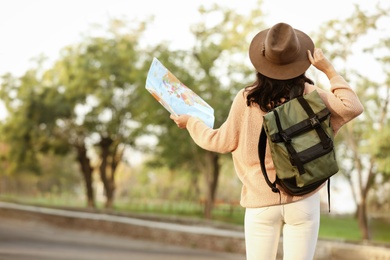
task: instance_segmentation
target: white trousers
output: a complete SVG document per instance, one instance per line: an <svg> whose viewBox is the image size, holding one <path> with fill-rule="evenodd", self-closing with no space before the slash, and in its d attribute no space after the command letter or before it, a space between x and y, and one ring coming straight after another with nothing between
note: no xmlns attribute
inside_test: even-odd
<svg viewBox="0 0 390 260"><path fill-rule="evenodd" d="M308 198L288 204L257 208L247 208L245 212L245 239L247 260L271 260L276 259L281 232L283 239L283 260L313 260L318 237L320 217L320 196L318 192Z"/></svg>

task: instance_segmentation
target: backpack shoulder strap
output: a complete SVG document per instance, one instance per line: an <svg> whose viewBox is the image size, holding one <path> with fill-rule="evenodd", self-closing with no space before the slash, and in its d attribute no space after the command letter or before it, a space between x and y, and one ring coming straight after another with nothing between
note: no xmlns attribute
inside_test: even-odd
<svg viewBox="0 0 390 260"><path fill-rule="evenodd" d="M297 98L302 107L305 111L309 117L312 126L316 131L321 141L321 143L324 149L325 149L333 145L331 141L321 126L319 119L303 96Z"/></svg>
<svg viewBox="0 0 390 260"><path fill-rule="evenodd" d="M279 134L282 138L285 146L288 151L290 156L293 163L297 168L300 174L306 173L305 172L305 171L303 163L300 159L297 152L293 146L291 142L291 136L290 136L283 130L279 116L278 112L275 110L273 111L275 118L275 119Z"/></svg>
<svg viewBox="0 0 390 260"><path fill-rule="evenodd" d="M267 140L267 136L263 125L262 128L259 140L258 149L258 153L260 161L261 169L264 176L265 180L268 185L272 190L275 193L280 193L279 189L276 186L276 181L272 183L269 179L266 171L265 162L265 157Z"/></svg>

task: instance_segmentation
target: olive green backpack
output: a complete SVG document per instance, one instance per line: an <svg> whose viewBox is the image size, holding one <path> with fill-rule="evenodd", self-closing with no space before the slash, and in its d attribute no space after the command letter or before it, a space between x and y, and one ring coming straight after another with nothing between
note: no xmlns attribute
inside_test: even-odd
<svg viewBox="0 0 390 260"><path fill-rule="evenodd" d="M330 124L330 112L316 90L306 95L297 97L277 107L266 114L263 118L264 119L258 147L259 157L261 162L261 166L266 182L271 188L273 192L280 192L276 184L283 188L285 192L291 195L303 195L311 192L318 188L339 170L335 154L333 142L334 140L333 131ZM276 180L273 182L269 181L264 162L267 139L269 144L276 172ZM329 180L328 182L328 200L329 198Z"/></svg>

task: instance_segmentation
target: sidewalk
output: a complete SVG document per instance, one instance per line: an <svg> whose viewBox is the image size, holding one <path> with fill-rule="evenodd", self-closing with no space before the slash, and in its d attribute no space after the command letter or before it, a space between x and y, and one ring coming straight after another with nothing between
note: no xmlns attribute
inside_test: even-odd
<svg viewBox="0 0 390 260"><path fill-rule="evenodd" d="M0 218L7 218L28 219L38 221L43 221L47 223L69 229L80 229L93 230L101 232L141 239L164 242L173 245L178 245L224 252L241 253L245 253L244 236L243 229L213 226L200 223L174 223L171 221L154 220L98 213L81 212L69 210L46 208L8 203L4 202L0 202ZM386 248L361 244L348 244L343 242L319 240L315 260L343 259L364 260L380 259L385 260L390 259L390 248ZM281 251L278 256L281 257Z"/></svg>

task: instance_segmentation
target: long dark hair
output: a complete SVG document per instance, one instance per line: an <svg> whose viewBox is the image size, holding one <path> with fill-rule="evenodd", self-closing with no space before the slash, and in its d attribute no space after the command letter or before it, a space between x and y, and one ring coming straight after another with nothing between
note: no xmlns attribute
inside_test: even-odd
<svg viewBox="0 0 390 260"><path fill-rule="evenodd" d="M302 95L304 91L304 86L306 82L312 84L314 84L312 80L308 78L303 74L295 78L290 79L286 80L279 80L270 78L265 76L260 73L257 73L257 80L251 85L246 87L244 91L248 92L246 104L250 106L254 103L259 105L260 109L265 112L267 112L273 109L281 103Z"/></svg>

